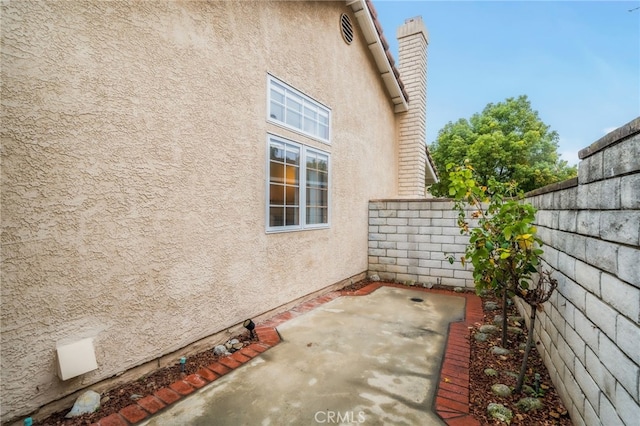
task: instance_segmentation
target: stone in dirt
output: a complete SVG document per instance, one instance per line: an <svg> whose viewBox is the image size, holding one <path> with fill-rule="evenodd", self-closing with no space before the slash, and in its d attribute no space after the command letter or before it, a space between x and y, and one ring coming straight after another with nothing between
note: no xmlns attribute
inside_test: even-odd
<svg viewBox="0 0 640 426"><path fill-rule="evenodd" d="M380 281L380 279L379 275L375 274L371 276L370 275L370 280L374 282L376 282Z"/></svg>
<svg viewBox="0 0 640 426"><path fill-rule="evenodd" d="M213 351L215 355L224 355L228 354L228 351L225 345L219 345L215 346Z"/></svg>
<svg viewBox="0 0 640 426"><path fill-rule="evenodd" d="M487 301L484 306L485 310L490 311L498 310L499 308L498 304L495 302L491 301Z"/></svg>
<svg viewBox="0 0 640 426"><path fill-rule="evenodd" d="M498 376L498 372L494 369L490 368L488 368L484 370L484 374L491 377L495 377Z"/></svg>
<svg viewBox="0 0 640 426"><path fill-rule="evenodd" d="M495 354L496 355L507 355L511 354L511 351L507 349L496 346L493 346L491 349L491 353Z"/></svg>
<svg viewBox="0 0 640 426"><path fill-rule="evenodd" d="M494 325L484 324L486 325L482 325L479 329L480 332L485 333L491 333L489 334L495 333L498 331L498 327L497 327Z"/></svg>
<svg viewBox="0 0 640 426"><path fill-rule="evenodd" d="M509 424L512 418L513 418L513 414L511 410L505 407L504 405L495 403L490 403L487 408L487 411L490 416L494 418L505 422Z"/></svg>
<svg viewBox="0 0 640 426"><path fill-rule="evenodd" d="M491 388L492 392L496 395L502 397L507 397L511 395L511 390L508 385L500 384L493 384Z"/></svg>
<svg viewBox="0 0 640 426"><path fill-rule="evenodd" d="M532 411L543 408L543 404L539 398L526 397L521 399L516 403L517 407L523 411L527 412Z"/></svg>
<svg viewBox="0 0 640 426"><path fill-rule="evenodd" d="M502 321L503 319L502 315L496 315L494 318L493 323L498 326L500 326L502 325Z"/></svg>
<svg viewBox="0 0 640 426"><path fill-rule="evenodd" d="M66 414L65 418L71 418L86 414L92 413L97 410L100 406L100 402L101 396L96 391L88 390L78 397L73 406L70 412Z"/></svg>
<svg viewBox="0 0 640 426"><path fill-rule="evenodd" d="M507 329L509 333L516 334L521 334L523 333L522 329L517 327L509 326Z"/></svg>
<svg viewBox="0 0 640 426"><path fill-rule="evenodd" d="M480 332L476 333L474 335L475 340L482 342L485 342L488 338L488 334Z"/></svg>

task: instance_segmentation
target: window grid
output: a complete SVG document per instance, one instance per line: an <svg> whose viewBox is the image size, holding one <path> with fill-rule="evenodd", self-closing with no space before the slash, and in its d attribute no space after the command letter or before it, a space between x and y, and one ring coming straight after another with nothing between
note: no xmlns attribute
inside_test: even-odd
<svg viewBox="0 0 640 426"><path fill-rule="evenodd" d="M269 120L301 132L307 135L320 140L329 144L330 130L330 110L302 93L283 83L269 75Z"/></svg>
<svg viewBox="0 0 640 426"><path fill-rule="evenodd" d="M267 231L272 232L318 228L324 228L329 226L329 166L330 158L329 154L273 135L268 135L268 167L269 173L267 193L269 201L267 207Z"/></svg>

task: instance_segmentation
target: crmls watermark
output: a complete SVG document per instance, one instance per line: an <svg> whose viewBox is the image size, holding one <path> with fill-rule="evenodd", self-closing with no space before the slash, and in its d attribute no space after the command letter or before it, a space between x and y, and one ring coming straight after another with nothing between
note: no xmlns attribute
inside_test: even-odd
<svg viewBox="0 0 640 426"><path fill-rule="evenodd" d="M357 412L351 411L346 411L344 412L327 410L325 411L319 411L315 413L314 418L315 422L321 424L342 424L347 423L351 424L356 423L358 424L366 422L365 413L361 411Z"/></svg>

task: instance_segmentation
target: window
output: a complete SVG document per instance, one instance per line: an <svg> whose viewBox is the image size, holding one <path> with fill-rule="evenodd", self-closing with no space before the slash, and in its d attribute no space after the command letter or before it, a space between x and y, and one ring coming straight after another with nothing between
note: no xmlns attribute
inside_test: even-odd
<svg viewBox="0 0 640 426"><path fill-rule="evenodd" d="M268 184L267 231L278 231L304 229L322 227L327 227L329 223L329 154L273 135L268 135L268 165L269 175Z"/></svg>
<svg viewBox="0 0 640 426"><path fill-rule="evenodd" d="M330 110L326 107L273 77L269 75L269 120L277 123L327 143L329 143L330 137Z"/></svg>

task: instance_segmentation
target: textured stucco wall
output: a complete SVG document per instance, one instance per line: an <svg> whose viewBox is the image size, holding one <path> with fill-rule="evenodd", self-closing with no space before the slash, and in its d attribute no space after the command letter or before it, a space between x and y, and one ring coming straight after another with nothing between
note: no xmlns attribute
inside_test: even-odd
<svg viewBox="0 0 640 426"><path fill-rule="evenodd" d="M350 11L343 3L309 2L153 2L2 2L2 199L2 264L1 405L3 421L29 413L41 405L154 358L367 269L367 200L397 195L396 117L359 31L352 46L345 45L339 31L339 14ZM331 225L330 229L273 234L265 234L266 132L271 132L331 153ZM266 123L268 72L333 109L331 146ZM99 369L64 383L55 377L55 344L86 336L93 336Z"/></svg>

